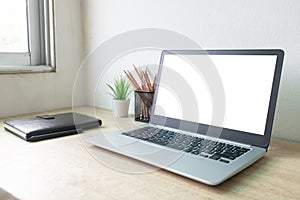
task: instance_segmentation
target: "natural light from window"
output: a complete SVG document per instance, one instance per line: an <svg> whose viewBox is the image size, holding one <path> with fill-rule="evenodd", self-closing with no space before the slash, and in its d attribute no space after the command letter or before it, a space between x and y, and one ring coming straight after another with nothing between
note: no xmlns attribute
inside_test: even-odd
<svg viewBox="0 0 300 200"><path fill-rule="evenodd" d="M27 25L26 0L0 0L0 52L28 52L28 36Z"/></svg>

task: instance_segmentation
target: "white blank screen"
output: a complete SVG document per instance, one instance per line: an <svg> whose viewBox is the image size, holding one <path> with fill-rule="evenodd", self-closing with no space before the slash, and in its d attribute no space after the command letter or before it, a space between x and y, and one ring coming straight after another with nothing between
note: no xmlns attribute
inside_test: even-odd
<svg viewBox="0 0 300 200"><path fill-rule="evenodd" d="M277 56L273 55L208 55L184 55L184 57L171 54L164 57L163 69L162 68L155 109L153 114L167 117L216 126L263 135L265 128L272 85ZM221 96L219 95L212 95L212 92L218 92L218 90L211 90L211 82L207 81L208 79L213 80L214 78L222 84L220 95L225 98L216 99L223 105L224 109L222 114L215 109L218 107L213 104L212 96ZM215 114L221 115L222 120L213 120ZM219 74L207 73L213 71L213 69Z"/></svg>

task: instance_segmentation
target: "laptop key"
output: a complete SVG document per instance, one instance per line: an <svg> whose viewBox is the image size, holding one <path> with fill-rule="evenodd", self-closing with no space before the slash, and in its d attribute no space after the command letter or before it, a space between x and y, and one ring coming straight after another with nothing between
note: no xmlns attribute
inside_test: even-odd
<svg viewBox="0 0 300 200"><path fill-rule="evenodd" d="M215 154L215 155L210 156L209 158L215 160L219 160L221 157L220 156Z"/></svg>
<svg viewBox="0 0 300 200"><path fill-rule="evenodd" d="M208 158L210 156L206 155L201 155L199 154L200 157Z"/></svg>
<svg viewBox="0 0 300 200"><path fill-rule="evenodd" d="M231 162L229 160L221 159L220 159L218 160L224 163L228 163L227 164Z"/></svg>
<svg viewBox="0 0 300 200"><path fill-rule="evenodd" d="M236 157L232 155L226 153L222 153L220 154L216 154L214 155L218 155L218 156L232 160L234 160Z"/></svg>
<svg viewBox="0 0 300 200"><path fill-rule="evenodd" d="M247 152L251 149L244 148L239 149L243 152Z"/></svg>
<svg viewBox="0 0 300 200"><path fill-rule="evenodd" d="M190 153L197 155L199 155L199 149L194 150L196 149L192 150Z"/></svg>

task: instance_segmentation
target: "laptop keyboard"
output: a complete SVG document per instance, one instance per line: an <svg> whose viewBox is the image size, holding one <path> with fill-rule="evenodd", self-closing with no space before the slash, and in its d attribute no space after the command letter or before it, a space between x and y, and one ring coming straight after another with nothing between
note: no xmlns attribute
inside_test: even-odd
<svg viewBox="0 0 300 200"><path fill-rule="evenodd" d="M247 148L241 147L234 145L210 140L192 136L175 132L157 128L151 127L144 127L144 128L122 133L122 134L127 136L132 137L156 144L169 147L170 148L186 152L192 154L197 155L219 161L225 163L229 163L242 155L246 153L251 149Z"/></svg>

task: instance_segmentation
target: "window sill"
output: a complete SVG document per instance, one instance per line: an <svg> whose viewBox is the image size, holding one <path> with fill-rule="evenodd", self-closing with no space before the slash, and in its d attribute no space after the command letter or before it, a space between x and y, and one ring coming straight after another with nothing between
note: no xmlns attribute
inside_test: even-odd
<svg viewBox="0 0 300 200"><path fill-rule="evenodd" d="M37 73L42 73L55 72L55 68L49 66L41 65L39 66L0 66L0 74L20 74Z"/></svg>

